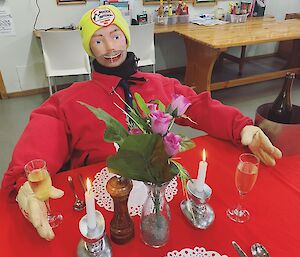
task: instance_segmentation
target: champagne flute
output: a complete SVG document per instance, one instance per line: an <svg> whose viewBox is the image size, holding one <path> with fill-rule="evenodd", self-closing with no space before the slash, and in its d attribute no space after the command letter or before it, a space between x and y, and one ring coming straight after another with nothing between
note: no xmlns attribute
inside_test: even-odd
<svg viewBox="0 0 300 257"><path fill-rule="evenodd" d="M51 227L54 228L60 225L63 219L63 217L60 213L51 211L50 207L49 200L52 184L51 178L48 172L45 161L41 159L35 159L28 162L24 167L27 178L28 181L37 199L45 202L47 209L48 221Z"/></svg>
<svg viewBox="0 0 300 257"><path fill-rule="evenodd" d="M236 169L235 176L235 184L237 189L239 193L239 202L235 208L227 209L226 213L228 217L232 220L236 222L243 223L249 220L251 214L246 209L242 207L240 203L246 194L251 191L256 181L258 173L259 162L260 162L258 158L254 155L249 153L244 153L239 156L239 162Z"/></svg>

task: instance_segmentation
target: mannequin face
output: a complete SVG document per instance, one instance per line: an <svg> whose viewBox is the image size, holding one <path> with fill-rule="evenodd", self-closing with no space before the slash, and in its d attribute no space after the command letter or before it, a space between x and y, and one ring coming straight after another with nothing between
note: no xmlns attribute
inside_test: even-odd
<svg viewBox="0 0 300 257"><path fill-rule="evenodd" d="M117 67L122 64L125 60L127 55L127 45L126 38L123 32L115 25L113 24L107 27L103 27L95 32L92 37L90 43L90 48L95 57L99 64L110 68Z"/></svg>

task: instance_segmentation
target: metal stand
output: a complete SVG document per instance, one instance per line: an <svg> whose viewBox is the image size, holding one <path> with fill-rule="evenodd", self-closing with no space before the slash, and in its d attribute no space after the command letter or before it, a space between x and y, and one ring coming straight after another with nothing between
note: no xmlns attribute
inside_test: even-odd
<svg viewBox="0 0 300 257"><path fill-rule="evenodd" d="M180 205L181 209L183 213L187 219L193 226L197 228L204 229L208 228L213 222L215 218L214 212L211 206L207 204L209 200L212 193L212 189L206 184L204 184L203 191L198 191L195 187L195 183L191 182L197 179L193 179L192 181L188 181L187 185L187 189L189 197L189 200L183 200Z"/></svg>
<svg viewBox="0 0 300 257"><path fill-rule="evenodd" d="M105 232L105 222L102 214L98 211L96 211L96 224L97 222L96 228L92 231L88 229L87 222L87 215L82 217L79 223L79 227L82 237L82 238L79 242L77 249L77 257L112 257L112 251L110 242Z"/></svg>

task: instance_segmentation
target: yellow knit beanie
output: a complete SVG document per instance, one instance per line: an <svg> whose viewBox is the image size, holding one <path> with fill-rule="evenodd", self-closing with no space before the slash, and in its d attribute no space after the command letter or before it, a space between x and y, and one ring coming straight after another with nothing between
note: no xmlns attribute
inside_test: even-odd
<svg viewBox="0 0 300 257"><path fill-rule="evenodd" d="M124 34L127 40L127 48L130 44L130 35L128 23L127 23L119 9L114 6L110 5L102 5L98 7L90 10L85 13L82 17L79 23L79 27L80 33L82 40L83 46L85 50L89 56L94 57L93 53L91 52L90 45L90 41L92 36L97 30L110 25L114 24L120 28Z"/></svg>

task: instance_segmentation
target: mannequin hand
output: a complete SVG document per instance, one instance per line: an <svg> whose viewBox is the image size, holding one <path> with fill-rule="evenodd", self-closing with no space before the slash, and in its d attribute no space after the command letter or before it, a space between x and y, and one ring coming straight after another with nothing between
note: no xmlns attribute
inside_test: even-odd
<svg viewBox="0 0 300 257"><path fill-rule="evenodd" d="M280 150L274 146L272 144L268 138L260 128L256 126L248 125L242 129L241 134L241 141L243 145L248 146L252 153L256 155L263 163L270 166L274 166L276 163L275 159L279 159L283 156Z"/></svg>
<svg viewBox="0 0 300 257"><path fill-rule="evenodd" d="M28 214L28 218L35 228L41 237L47 240L51 240L55 237L52 229L49 224L47 214L47 208L44 201L42 201L36 198L34 193L31 188L28 180L19 190L16 200L18 203L20 208L24 210ZM50 198L54 198L54 199L62 197L64 193L63 191L52 186L51 189Z"/></svg>

